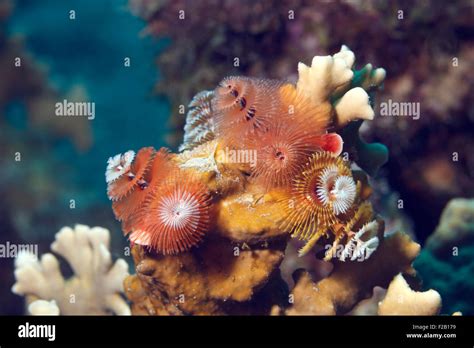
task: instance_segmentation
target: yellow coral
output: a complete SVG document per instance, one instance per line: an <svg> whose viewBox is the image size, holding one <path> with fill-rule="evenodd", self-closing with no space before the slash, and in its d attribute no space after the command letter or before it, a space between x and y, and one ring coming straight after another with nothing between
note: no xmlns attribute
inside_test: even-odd
<svg viewBox="0 0 474 348"><path fill-rule="evenodd" d="M223 235L225 235L234 240L241 241L249 241L264 240L278 236L284 235L287 233L279 227L283 216L279 203L286 194L286 192L277 189L267 193L256 191L252 192L248 192L244 194L239 193L231 195L221 200L218 206L217 227Z"/></svg>

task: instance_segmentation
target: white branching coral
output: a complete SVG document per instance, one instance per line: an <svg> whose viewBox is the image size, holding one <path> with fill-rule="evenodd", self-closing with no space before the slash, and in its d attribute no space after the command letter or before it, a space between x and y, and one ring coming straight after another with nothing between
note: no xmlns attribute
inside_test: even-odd
<svg viewBox="0 0 474 348"><path fill-rule="evenodd" d="M135 152L131 150L122 154L118 154L114 156L109 158L107 162L107 166L105 175L106 177L106 182L109 183L117 179L121 176L129 171L132 162L135 156Z"/></svg>
<svg viewBox="0 0 474 348"><path fill-rule="evenodd" d="M369 258L377 248L379 245L379 239L376 235L378 231L379 227L379 223L375 220L368 223L361 228L359 230L346 244L339 258L343 262L350 259L352 261L361 259L365 260Z"/></svg>
<svg viewBox="0 0 474 348"><path fill-rule="evenodd" d="M21 252L15 261L15 275L16 281L11 290L16 294L28 296L30 302L29 311L33 314L55 313L54 305L58 307L61 314L70 315L110 314L125 315L130 315L130 309L121 294L123 290L123 280L128 274L128 264L122 259L117 259L113 265L109 248L110 234L107 229L100 227L90 228L84 225L76 225L74 229L64 226L56 235L50 249L67 260L74 274L71 278L65 279L61 273L58 259L52 254L48 253L43 255L40 260L30 252ZM48 304L43 301L55 301Z"/></svg>
<svg viewBox="0 0 474 348"><path fill-rule="evenodd" d="M321 103L329 99L329 96L337 89L341 89L348 85L353 77L352 65L354 61L354 54L348 50L346 46L343 46L338 54L331 56L315 56L312 61L311 68L300 62L298 65L299 78L297 84L297 91L311 98L317 104Z"/></svg>
<svg viewBox="0 0 474 348"><path fill-rule="evenodd" d="M58 306L57 305L55 300L48 301L44 300L36 300L29 304L28 308L28 312L33 315L59 315L60 311Z"/></svg>
<svg viewBox="0 0 474 348"><path fill-rule="evenodd" d="M367 93L364 89L360 87L356 87L346 92L336 105L335 107L337 118L337 124L341 127L349 123L350 121L359 119L372 120L374 116L374 111L369 103L369 97Z"/></svg>
<svg viewBox="0 0 474 348"><path fill-rule="evenodd" d="M392 281L389 286L385 298L379 303L378 312L379 315L437 315L441 308L441 298L439 293L434 290L430 290L422 292L413 291L408 284L402 275L398 274Z"/></svg>
<svg viewBox="0 0 474 348"><path fill-rule="evenodd" d="M376 87L382 84L386 76L386 72L385 69L381 68L373 69L373 68L372 64L368 63L363 69L365 73L366 77L363 81L362 86L362 88L366 89L366 90L373 87Z"/></svg>
<svg viewBox="0 0 474 348"><path fill-rule="evenodd" d="M341 59L345 62L347 67L352 69L355 61L355 55L346 45L342 45L340 51L332 56L335 59Z"/></svg>
<svg viewBox="0 0 474 348"><path fill-rule="evenodd" d="M335 123L338 127L342 127L354 120L363 119L368 120L372 120L374 116L374 112L369 102L369 96L366 91L381 84L385 78L386 73L384 69L380 68L374 69L372 65L368 64L359 71L361 84L360 87L351 88L351 81L355 77L353 67L355 60L355 55L348 47L343 45L340 51L332 56L315 56L312 61L311 68L300 62L298 68L299 77L297 84L298 91L309 97L317 104L319 104L334 98L335 100Z"/></svg>

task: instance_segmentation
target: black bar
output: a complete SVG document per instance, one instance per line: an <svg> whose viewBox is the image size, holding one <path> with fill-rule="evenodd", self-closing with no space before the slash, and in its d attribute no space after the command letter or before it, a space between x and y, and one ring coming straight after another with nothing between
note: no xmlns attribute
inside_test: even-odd
<svg viewBox="0 0 474 348"><path fill-rule="evenodd" d="M35 345L39 343L48 345L125 344L134 346L148 344L159 346L174 344L249 344L273 344L277 343L291 345L308 343L312 346L341 344L348 345L357 345L404 344L430 346L442 345L474 347L474 317L456 316L418 317L351 317L347 316L341 317L207 317L107 317L85 316L43 317L35 316L0 316L0 347ZM19 338L19 327L27 323L30 330L33 325L55 325L55 334L54 341L47 338ZM455 333L456 337L433 338L432 334L451 335ZM406 334L419 334L427 336L422 338L409 338Z"/></svg>

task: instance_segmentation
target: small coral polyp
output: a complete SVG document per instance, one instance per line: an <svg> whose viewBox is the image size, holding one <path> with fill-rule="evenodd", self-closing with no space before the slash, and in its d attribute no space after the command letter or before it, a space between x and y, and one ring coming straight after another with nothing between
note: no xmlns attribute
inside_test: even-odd
<svg viewBox="0 0 474 348"><path fill-rule="evenodd" d="M153 149L153 157L148 156L149 150L147 153L148 163L144 166L147 168L139 178L132 190L128 195L117 201L113 202L112 206L114 213L118 220L122 221L130 219L133 214L137 212L144 203L149 193L154 191L161 183L164 178L166 178L167 174L172 168L168 150L164 148L156 152ZM124 178L125 182L128 179L130 183L136 176L133 172L129 172ZM118 185L122 184L125 185L126 183L117 182Z"/></svg>
<svg viewBox="0 0 474 348"><path fill-rule="evenodd" d="M123 154L117 154L116 156L109 158L107 167L106 172L106 182L108 183L113 181L117 179L125 173L129 171L132 162L135 156L135 151L128 151Z"/></svg>
<svg viewBox="0 0 474 348"><path fill-rule="evenodd" d="M180 172L172 160L168 149L163 148L156 152L151 146L140 150L128 171L123 172L121 176L109 182L108 194L113 201L112 208L117 219L122 222L122 227L125 234L131 233L130 240L135 243L146 246L163 254L174 254L188 250L200 242L210 225L210 197L207 187L193 176L191 172Z"/></svg>
<svg viewBox="0 0 474 348"><path fill-rule="evenodd" d="M368 65L362 71L353 71L354 54L344 45L340 52L332 56L314 58L310 67L300 63L298 67L299 78L296 84L269 79L235 76L224 78L215 90L199 92L190 103L186 120L184 140L178 155L161 148L157 153L152 147L142 148L131 162L131 151L111 158L106 173L108 191L116 218L121 221L124 234L131 233L130 240L162 254L178 254L199 246L211 231L216 235L241 241L240 235L243 231L247 239L263 240L266 233L270 233L269 241L291 235L307 242L300 253L307 253L323 237L335 247L345 240L344 256L338 260L353 260L352 249L360 245L372 253L378 245L374 239L365 240L370 222L375 219L367 201L368 186L363 172L353 175L350 159L340 157L343 147L343 136L358 137L343 128L351 122L374 117L366 90L374 91L383 80L384 71ZM357 157L357 148L346 149ZM265 206L272 219L265 219ZM243 163L242 158L253 159L252 163ZM255 223L249 230L249 218ZM351 138L349 145L358 143ZM252 215L256 210L260 216Z"/></svg>
<svg viewBox="0 0 474 348"><path fill-rule="evenodd" d="M341 213L347 212L354 202L356 191L356 186L353 180L351 171L347 163L340 157L334 157L330 152L316 152L294 180L289 198L283 200L282 207L286 215L281 227L291 232L292 236L309 241L307 247L302 252L311 247L323 236L334 230L340 221L337 216ZM336 187L336 184L343 179L352 184Z"/></svg>
<svg viewBox="0 0 474 348"><path fill-rule="evenodd" d="M255 150L257 157L256 165L252 172L252 177L267 188L273 187L288 187L291 183L294 177L300 172L301 166L311 154L321 149L321 145L323 141L321 135L305 131L311 124L279 122L273 127L269 131L253 140L250 147Z"/></svg>
<svg viewBox="0 0 474 348"><path fill-rule="evenodd" d="M162 254L175 254L188 250L199 243L210 228L211 220L211 197L206 186L189 175L178 174L168 179L154 191L150 193L139 214L138 220L130 237L131 240L151 248Z"/></svg>
<svg viewBox="0 0 474 348"><path fill-rule="evenodd" d="M318 197L324 205L332 205L334 213L337 215L347 212L353 203L356 195L356 185L352 177L347 175L341 175L339 168L335 166L325 168L319 177L319 183L317 191Z"/></svg>
<svg viewBox="0 0 474 348"><path fill-rule="evenodd" d="M214 138L215 126L213 116L212 118L211 103L214 96L214 91L203 91L198 93L189 104L189 110L187 114L185 128L184 126L185 135L183 143L180 147L180 151L183 151L191 149L199 145L206 143Z"/></svg>
<svg viewBox="0 0 474 348"><path fill-rule="evenodd" d="M145 174L148 170L154 155L155 150L151 147L148 147L140 149L128 170L123 172L121 175L108 183L108 196L113 201L119 201L125 198L139 186Z"/></svg>
<svg viewBox="0 0 474 348"><path fill-rule="evenodd" d="M224 79L216 89L214 98L212 102L212 112L215 118L217 132L222 139L231 144L241 141L242 137L255 136L264 133L271 128L273 122L280 109L280 101L278 97L278 91L282 82L274 80L262 79L243 77L229 77Z"/></svg>

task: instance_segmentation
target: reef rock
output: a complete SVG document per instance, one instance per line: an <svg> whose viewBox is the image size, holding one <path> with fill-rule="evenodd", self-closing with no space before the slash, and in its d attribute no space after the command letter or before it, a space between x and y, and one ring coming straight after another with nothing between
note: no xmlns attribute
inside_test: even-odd
<svg viewBox="0 0 474 348"><path fill-rule="evenodd" d="M267 314L270 306L264 302L253 303L252 299L258 297L259 292L267 292L265 285L279 279L277 270L284 256L285 243L281 243L262 248L239 247L225 239L218 238L210 240L194 251L177 255L169 256L158 255L147 252L142 246L134 246L133 253L137 274L127 278L124 284L127 296L132 302L132 314L162 315L164 314L173 315L250 314ZM269 299L275 297L268 292Z"/></svg>
<svg viewBox="0 0 474 348"><path fill-rule="evenodd" d="M292 292L294 299L292 306L286 310L286 315L327 315L344 314L350 311L359 301L370 297L372 290L375 286L386 288L394 276L400 272L413 275L414 271L411 264L419 252L420 246L414 242L405 234L398 232L386 238L371 258L363 262L342 263L338 262L334 265L334 269L329 276L316 283L312 281L310 275L306 272L299 272L295 274L296 284Z"/></svg>
<svg viewBox="0 0 474 348"><path fill-rule="evenodd" d="M433 234L427 239L426 248L438 255L448 252L451 252L453 247L459 247L468 243L474 241L474 199L468 199L458 198L450 201L444 209L440 219L440 222Z"/></svg>
<svg viewBox="0 0 474 348"><path fill-rule="evenodd" d="M441 308L441 298L438 292L434 290L429 290L425 292L417 292L412 290L401 274L398 274L389 285L387 293L384 299L380 302L378 310L379 315L437 315Z"/></svg>

